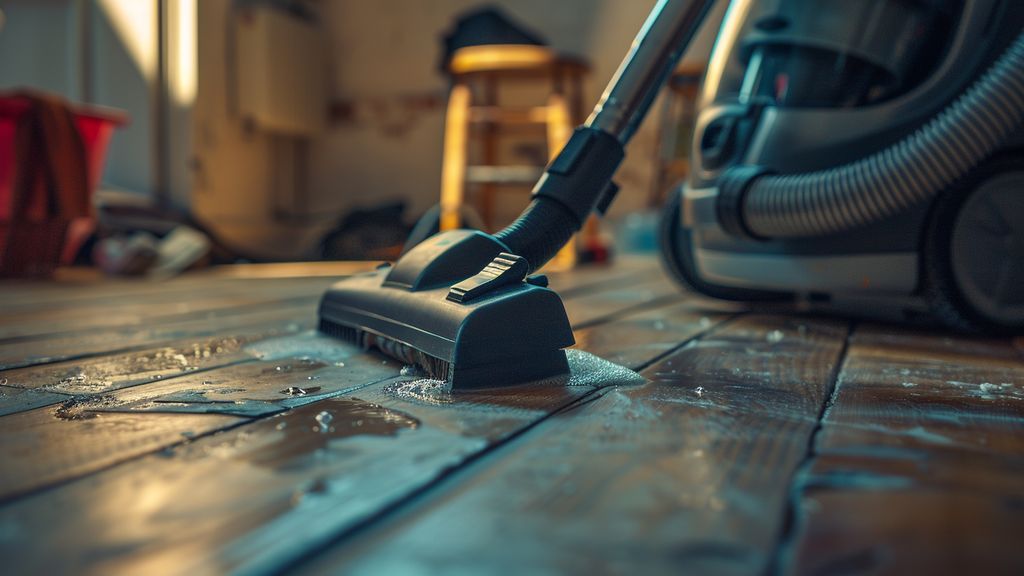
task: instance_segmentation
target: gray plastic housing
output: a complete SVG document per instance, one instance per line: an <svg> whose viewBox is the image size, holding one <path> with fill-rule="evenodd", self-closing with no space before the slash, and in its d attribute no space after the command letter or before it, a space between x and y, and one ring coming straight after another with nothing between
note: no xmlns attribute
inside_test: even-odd
<svg viewBox="0 0 1024 576"><path fill-rule="evenodd" d="M435 235L409 251L394 266L342 280L331 287L322 298L319 312L322 330L339 335L351 334L356 343L370 342L360 332L391 341L381 348L386 351L394 350L393 342L448 364L445 375L452 389L501 386L543 379L569 373L564 350L575 342L562 301L554 291L522 281L497 285L493 289L464 302L451 301L448 297L451 286L475 275L507 249L493 237L478 231L456 230Z"/></svg>

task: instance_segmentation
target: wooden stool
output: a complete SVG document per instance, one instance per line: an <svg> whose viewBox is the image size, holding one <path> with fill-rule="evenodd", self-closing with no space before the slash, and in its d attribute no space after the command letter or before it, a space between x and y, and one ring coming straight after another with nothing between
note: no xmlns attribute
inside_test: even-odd
<svg viewBox="0 0 1024 576"><path fill-rule="evenodd" d="M462 48L454 52L449 67L452 81L445 126L440 207L440 230L451 230L461 226L460 208L465 201L467 184L479 186L479 211L486 227L492 231L497 228L495 220L495 204L498 188L503 186L532 187L543 173L545 167L538 165L512 166L499 164L499 139L504 132L519 128L544 128L548 160L558 153L570 137L575 126L582 122L582 80L589 68L582 60L558 55L549 48L535 45L481 45ZM545 102L539 106L521 107L502 106L499 102L499 85L504 81L545 82L550 86ZM576 262L575 237L553 261L556 267L570 267ZM482 165L469 165L470 140L477 135L480 141ZM587 229L596 234L593 223L588 222Z"/></svg>

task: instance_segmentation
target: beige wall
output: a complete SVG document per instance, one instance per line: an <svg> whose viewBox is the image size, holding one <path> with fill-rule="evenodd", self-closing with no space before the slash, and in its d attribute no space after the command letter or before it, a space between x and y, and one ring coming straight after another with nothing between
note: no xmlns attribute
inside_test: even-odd
<svg viewBox="0 0 1024 576"><path fill-rule="evenodd" d="M78 3L70 1L45 1L20 0L0 2L0 8L4 13L5 24L0 30L0 88L6 89L27 86L62 94L74 99L81 98L82 79L77 60L80 38L78 20L80 16Z"/></svg>
<svg viewBox="0 0 1024 576"><path fill-rule="evenodd" d="M172 127L170 136L181 135L166 156L176 164L169 168L171 181L162 183L158 170L157 143L166 136L158 133L157 69L159 56L157 27L158 0L0 0L6 22L0 33L0 89L30 87L60 94L74 101L113 107L128 112L130 124L117 130L110 142L102 185L157 199L158 187L167 186L171 201L183 208L188 202L187 160L189 143L187 114ZM167 0L169 5L196 0ZM176 110L190 105L178 102Z"/></svg>

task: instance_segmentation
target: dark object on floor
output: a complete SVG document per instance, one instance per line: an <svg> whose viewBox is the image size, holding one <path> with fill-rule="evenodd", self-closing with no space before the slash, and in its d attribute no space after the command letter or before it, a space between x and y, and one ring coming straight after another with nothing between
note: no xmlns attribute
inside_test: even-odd
<svg viewBox="0 0 1024 576"><path fill-rule="evenodd" d="M496 7L485 7L468 12L458 18L452 31L442 39L443 53L439 68L445 74L449 69L448 65L454 52L461 48L472 46L502 44L535 45L543 46L547 44L545 40L537 34L509 18L503 11Z"/></svg>
<svg viewBox="0 0 1024 576"><path fill-rule="evenodd" d="M118 234L100 239L95 242L92 252L94 263L107 274L126 276L147 275L154 278L167 278L179 274L184 271L207 263L212 246L211 240L200 231L185 225L179 225L161 237L141 230L126 234Z"/></svg>
<svg viewBox="0 0 1024 576"><path fill-rule="evenodd" d="M159 252L159 240L151 234L141 231L127 235L120 235L99 239L93 243L92 252L92 262L106 274L124 276L139 276L145 274L157 260Z"/></svg>
<svg viewBox="0 0 1024 576"><path fill-rule="evenodd" d="M370 209L356 209L341 218L338 223L324 238L320 243L318 257L327 260L393 260L400 254L401 248L409 235L410 229L404 222L405 203L397 202Z"/></svg>

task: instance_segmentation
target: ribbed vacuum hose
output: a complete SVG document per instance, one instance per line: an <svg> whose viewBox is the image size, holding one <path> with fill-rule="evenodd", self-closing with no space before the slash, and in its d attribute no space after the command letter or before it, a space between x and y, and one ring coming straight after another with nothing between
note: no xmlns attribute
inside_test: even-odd
<svg viewBox="0 0 1024 576"><path fill-rule="evenodd" d="M516 221L494 235L516 254L526 259L532 270L536 270L555 256L558 252L571 238L579 226L573 214L558 202L545 197L536 197Z"/></svg>
<svg viewBox="0 0 1024 576"><path fill-rule="evenodd" d="M992 67L959 98L918 131L890 147L863 159L827 170L801 174L763 176L754 180L746 191L743 204L743 220L748 230L759 237L774 238L819 236L852 230L893 216L929 199L948 187L989 156L1020 127L1024 118L1024 37L1022 33Z"/></svg>

